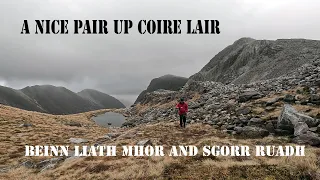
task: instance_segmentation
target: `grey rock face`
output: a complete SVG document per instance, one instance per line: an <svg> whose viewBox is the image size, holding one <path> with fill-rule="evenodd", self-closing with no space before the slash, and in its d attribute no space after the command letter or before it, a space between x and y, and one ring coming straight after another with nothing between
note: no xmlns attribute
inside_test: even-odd
<svg viewBox="0 0 320 180"><path fill-rule="evenodd" d="M302 65L314 61L319 58L320 50L320 41L307 40L303 39L280 39L275 41L265 40L256 40L249 38L241 38L220 52L214 57L210 61L201 71L190 77L190 80L199 81L212 81L237 84L244 84L262 80L275 78L286 74L298 68Z"/></svg>

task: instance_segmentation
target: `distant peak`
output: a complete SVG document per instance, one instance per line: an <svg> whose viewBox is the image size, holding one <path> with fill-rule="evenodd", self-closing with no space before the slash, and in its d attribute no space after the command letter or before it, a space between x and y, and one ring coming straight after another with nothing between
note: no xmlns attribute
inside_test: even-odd
<svg viewBox="0 0 320 180"><path fill-rule="evenodd" d="M93 91L97 91L98 90L90 89L84 89L79 92Z"/></svg>
<svg viewBox="0 0 320 180"><path fill-rule="evenodd" d="M175 75L170 74L166 74L166 75L161 76L158 78L173 78L171 77L180 78L186 78L184 77L183 77Z"/></svg>
<svg viewBox="0 0 320 180"><path fill-rule="evenodd" d="M24 88L63 88L65 87L50 85L34 85L32 86L28 86Z"/></svg>
<svg viewBox="0 0 320 180"><path fill-rule="evenodd" d="M245 43L251 42L256 40L255 39L248 37L243 37L239 39L234 42L234 44L237 44L242 43L240 44Z"/></svg>

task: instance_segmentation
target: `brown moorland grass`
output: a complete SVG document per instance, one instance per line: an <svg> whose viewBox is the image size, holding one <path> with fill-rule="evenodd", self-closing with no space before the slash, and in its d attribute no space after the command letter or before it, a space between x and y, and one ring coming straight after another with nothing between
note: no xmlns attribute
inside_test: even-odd
<svg viewBox="0 0 320 180"><path fill-rule="evenodd" d="M89 143L92 142L100 136L105 135L108 131L108 129L97 126L90 118L95 114L102 113L109 110L102 110L72 115L53 115L35 112L27 111L7 106L0 105L0 166L11 165L15 165L30 158L25 158L25 145L69 145L68 138L84 138L89 140ZM81 127L65 125L72 122L76 122L81 124ZM20 127L21 124L33 124L29 127Z"/></svg>
<svg viewBox="0 0 320 180"><path fill-rule="evenodd" d="M0 167L13 167L8 172L0 173L0 179L265 179L320 179L320 148L306 146L306 157L260 157L252 156L248 157L214 156L203 157L201 148L205 145L247 145L253 150L255 145L294 145L285 137L267 137L260 139L242 139L217 131L208 125L196 124L187 125L186 129L179 129L178 122L163 122L152 124L144 124L133 128L116 130L121 135L113 140L105 141L105 145L118 145L117 157L85 157L71 158L59 164L54 168L41 172L37 169L30 169L23 167L15 166L27 160L37 162L47 158L30 158L24 157L24 145L42 145L49 144L74 146L67 140L72 137L84 138L90 140L86 144L90 145L102 139L105 134L112 130L97 126L90 118L96 115L110 110L102 110L72 115L63 115L59 116L26 111L15 108L0 105ZM133 145L143 139L150 139L154 145L164 145L166 157L122 157L121 145ZM275 109L269 112L265 112L261 101L266 101L278 96L282 96L286 93L293 93L293 90L247 103L253 107L253 112L258 115L264 115L266 120L274 119L279 115L283 102L279 102L274 105ZM195 157L168 157L170 147L175 145L194 145L198 147L200 152ZM296 109L309 115L316 116L320 108L300 105L294 105ZM174 105L175 101L168 102L170 103L153 105L158 108L164 108ZM149 105L136 105L139 112L145 111ZM65 125L71 122L81 123L81 127ZM23 123L32 123L33 127L18 127ZM198 94L194 99L200 98Z"/></svg>

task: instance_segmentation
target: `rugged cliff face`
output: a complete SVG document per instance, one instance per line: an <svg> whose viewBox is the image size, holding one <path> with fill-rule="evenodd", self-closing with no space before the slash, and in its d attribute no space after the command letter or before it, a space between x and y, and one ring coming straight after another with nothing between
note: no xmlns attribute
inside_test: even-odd
<svg viewBox="0 0 320 180"><path fill-rule="evenodd" d="M184 97L189 105L189 109L187 121L188 124L199 123L209 124L215 129L221 130L230 134L247 138L264 137L270 135L289 135L293 137L292 142L320 146L320 114L319 110L320 100L320 41L297 39L278 40L274 41L262 40L256 40L249 38L242 38L226 48L218 54L198 73L190 77L187 83L178 91L155 91L146 94L136 106L128 110L129 117L125 126L133 126L145 123L167 121L176 121L177 113L174 107L180 97Z"/></svg>
<svg viewBox="0 0 320 180"><path fill-rule="evenodd" d="M241 38L223 50L211 59L209 63L203 67L201 71L191 76L189 81L195 80L198 81L213 81L225 83L242 84L254 82L260 80L264 80L278 77L286 74L298 68L302 65L313 61L320 58L320 41L300 39L279 39L274 41L270 40L257 40L250 38Z"/></svg>

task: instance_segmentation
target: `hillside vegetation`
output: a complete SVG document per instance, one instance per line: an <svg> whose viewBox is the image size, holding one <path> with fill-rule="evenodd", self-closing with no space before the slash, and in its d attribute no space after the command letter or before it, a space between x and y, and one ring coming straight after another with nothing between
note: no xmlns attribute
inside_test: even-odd
<svg viewBox="0 0 320 180"><path fill-rule="evenodd" d="M155 145L163 145L167 147L174 145L196 145L200 148L205 145L247 145L251 147L260 144L289 145L287 137L267 137L260 139L240 139L216 130L211 125L196 124L188 125L187 129L179 129L177 121L147 124L128 129L109 129L97 127L89 118L103 111L90 112L73 115L58 116L25 111L5 106L0 106L1 128L0 179L125 179L210 179L214 176L214 179L280 179L319 178L320 160L320 149L307 146L306 151L306 157L244 157L216 156L202 157L201 152L195 157L122 157L120 151L118 157L81 157L67 158L52 166L46 164L46 168L40 166L31 168L30 164L39 164L49 157L24 157L24 145L46 144L63 145L75 145L67 140L71 138L85 138L89 142L81 144L93 145L98 142L109 145L134 145L141 140L149 139ZM80 123L82 127L66 125L71 122ZM33 124L29 127L20 127L21 123ZM106 138L107 133L115 134L113 138Z"/></svg>

